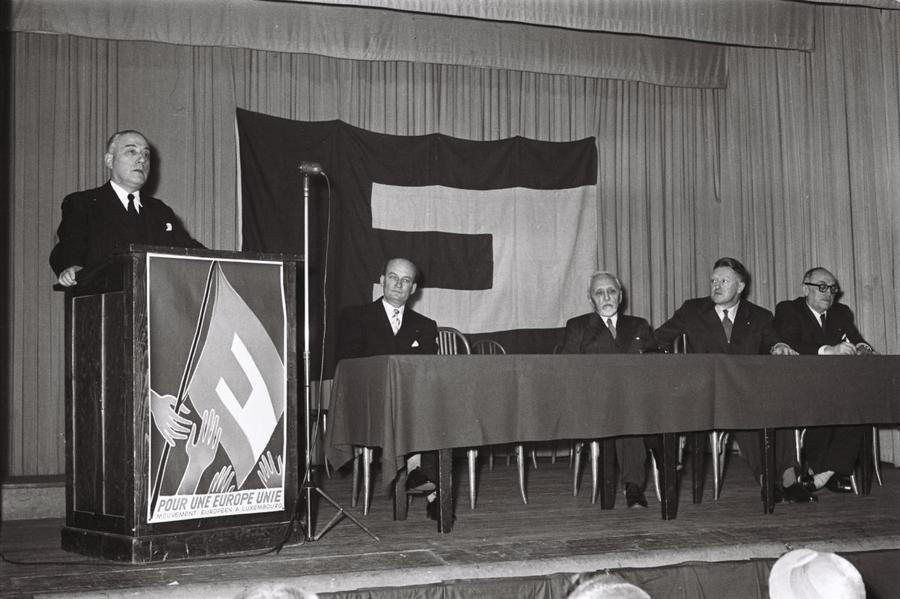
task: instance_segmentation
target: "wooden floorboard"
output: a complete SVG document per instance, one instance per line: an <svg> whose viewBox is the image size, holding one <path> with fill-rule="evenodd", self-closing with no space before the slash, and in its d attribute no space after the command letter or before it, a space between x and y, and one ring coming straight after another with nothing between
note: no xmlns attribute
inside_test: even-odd
<svg viewBox="0 0 900 599"><path fill-rule="evenodd" d="M465 478L459 483L454 532L443 536L437 532L435 523L426 519L423 499L414 499L407 522L392 522L392 504L378 480L370 515L363 516L360 509L350 509L350 473L341 471L323 482L323 489L366 524L382 540L375 542L346 518L316 542L303 543L296 539L277 555L240 554L219 559L142 565L113 564L61 551L59 542L60 520L5 521L0 530L0 545L6 558L32 565L1 564L0 595L7 596L156 587L177 585L237 583L277 578L324 577L338 582L359 573L384 573L398 585L404 584L404 573L423 571L452 572L455 577L483 576L485 572L569 571L567 567L653 566L694 560L713 561L776 556L788 547L810 546L844 552L900 549L900 471L884 465L885 485L865 497L822 492L820 504L778 505L774 514L764 516L758 492L742 459L731 456L721 499L714 502L707 487L702 504L690 504L689 477L681 485L679 515L675 521L661 521L658 502L648 488L649 509L626 509L620 492L614 510L601 510L590 502L589 475L585 480L579 497L573 497L571 474L566 457L552 465L546 456L528 475L528 505L521 504L514 466L498 465L493 472L481 468L477 509L468 509ZM325 505L317 521L321 526L334 512Z"/></svg>

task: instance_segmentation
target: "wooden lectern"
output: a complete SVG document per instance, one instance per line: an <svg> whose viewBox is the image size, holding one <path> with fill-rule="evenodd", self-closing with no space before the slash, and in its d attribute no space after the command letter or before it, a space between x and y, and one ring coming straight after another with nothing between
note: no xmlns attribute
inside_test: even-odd
<svg viewBox="0 0 900 599"><path fill-rule="evenodd" d="M63 549L102 558L140 563L199 557L272 547L283 540L292 520L298 490L296 310L297 257L202 250L131 246L131 251L114 256L66 292L66 524L61 533ZM189 399L196 434L167 444L150 404L164 394L179 405ZM244 326L230 350L246 346L243 361L255 375L242 378L241 368L219 368L211 357L230 346L215 341L225 328ZM195 454L189 454L187 445L205 443L211 448L199 476L188 481ZM172 290L156 277L168 269L181 278ZM203 434L208 414L215 412L220 435ZM269 468L257 467L266 453L281 475L280 484ZM159 375L156 370L167 360L178 369L174 375ZM218 305L231 310L229 319L217 315ZM176 314L190 326L177 326L170 317ZM182 484L166 489L166 476ZM201 408L203 397L219 409ZM176 306L159 305L156 295ZM262 277L266 284L253 284L253 277ZM170 378L169 389L163 389L163 378ZM179 504L183 511L168 509Z"/></svg>

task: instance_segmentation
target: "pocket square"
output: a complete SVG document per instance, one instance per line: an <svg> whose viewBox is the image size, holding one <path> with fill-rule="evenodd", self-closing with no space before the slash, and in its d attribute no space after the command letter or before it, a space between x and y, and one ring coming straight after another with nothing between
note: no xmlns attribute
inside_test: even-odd
<svg viewBox="0 0 900 599"><path fill-rule="evenodd" d="M165 227L166 232L170 232L174 230L173 229L172 223L168 222L166 224L166 229Z"/></svg>
<svg viewBox="0 0 900 599"><path fill-rule="evenodd" d="M419 343L416 339L412 344L411 347L416 348L414 347L419 347Z"/></svg>

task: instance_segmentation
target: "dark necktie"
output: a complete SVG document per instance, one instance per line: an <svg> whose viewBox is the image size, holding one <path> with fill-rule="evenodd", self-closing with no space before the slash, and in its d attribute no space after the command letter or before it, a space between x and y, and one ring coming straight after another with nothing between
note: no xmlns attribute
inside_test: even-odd
<svg viewBox="0 0 900 599"><path fill-rule="evenodd" d="M613 339L616 339L617 334L611 318L607 318L606 324Z"/></svg>
<svg viewBox="0 0 900 599"><path fill-rule="evenodd" d="M725 333L727 339L730 344L730 342L733 326L732 322L728 315L728 310L726 309L723 313L722 323Z"/></svg>
<svg viewBox="0 0 900 599"><path fill-rule="evenodd" d="M820 316L820 326L824 329L826 325L826 312L823 312Z"/></svg>
<svg viewBox="0 0 900 599"><path fill-rule="evenodd" d="M127 211L130 218L135 222L139 218L139 214L136 207L135 202L135 198L134 194L130 193L127 196L128 202Z"/></svg>

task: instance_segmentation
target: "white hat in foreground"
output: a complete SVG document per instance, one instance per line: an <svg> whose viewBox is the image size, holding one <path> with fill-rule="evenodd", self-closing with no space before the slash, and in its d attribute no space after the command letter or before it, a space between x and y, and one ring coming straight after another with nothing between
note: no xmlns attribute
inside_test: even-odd
<svg viewBox="0 0 900 599"><path fill-rule="evenodd" d="M797 549L784 554L774 564L769 577L769 595L771 599L866 599L865 587L861 575L849 561L831 552L819 552L809 549Z"/></svg>

